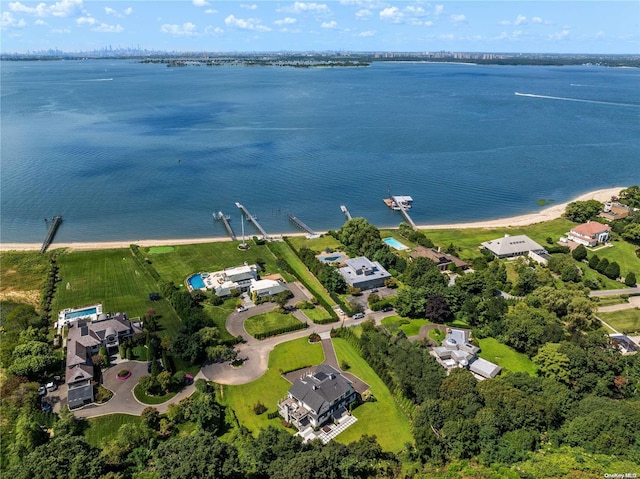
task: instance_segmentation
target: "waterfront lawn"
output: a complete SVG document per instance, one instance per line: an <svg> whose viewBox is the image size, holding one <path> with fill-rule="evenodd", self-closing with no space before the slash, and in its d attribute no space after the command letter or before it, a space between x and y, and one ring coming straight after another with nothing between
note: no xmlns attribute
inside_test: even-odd
<svg viewBox="0 0 640 479"><path fill-rule="evenodd" d="M346 361L350 366L349 372L355 375L370 386L370 389L377 402L367 402L354 409L352 414L359 420L335 438L336 441L345 444L358 440L363 434L375 435L381 447L386 451L398 452L404 448L405 443L412 443L413 439L410 430L408 418L395 401L387 387L366 362L353 348L347 341L341 338L333 338L333 343L339 362Z"/></svg>
<svg viewBox="0 0 640 479"><path fill-rule="evenodd" d="M602 248L595 251L589 251L588 257L590 258L593 255L597 255L600 259L607 258L609 262L617 262L620 268L622 278L630 272L634 272L636 276L640 275L640 259L636 256L635 251L637 247L623 240L612 241L613 247ZM625 286L617 286L619 288Z"/></svg>
<svg viewBox="0 0 640 479"><path fill-rule="evenodd" d="M303 247L305 247L311 250L319 253L325 251L327 248L335 250L343 249L343 245L336 239L332 236L324 234L318 238L307 239L307 238L303 236L288 237L288 239L294 247L298 250Z"/></svg>
<svg viewBox="0 0 640 479"><path fill-rule="evenodd" d="M39 252L27 251L6 251L0 253L0 276L2 280L0 284L0 299L5 300L30 304L37 308L39 308L42 289L49 270L49 261L51 254L40 255Z"/></svg>
<svg viewBox="0 0 640 479"><path fill-rule="evenodd" d="M597 313L597 316L621 333L634 333L640 331L640 309L635 308L611 312L601 312Z"/></svg>
<svg viewBox="0 0 640 479"><path fill-rule="evenodd" d="M489 337L478 340L481 350L478 354L479 357L494 363L502 367L504 372L525 372L532 376L537 375L537 368L527 355L516 351L508 346L501 343L493 338Z"/></svg>
<svg viewBox="0 0 640 479"><path fill-rule="evenodd" d="M142 421L141 417L127 414L118 413L92 418L86 420L88 425L84 432L85 439L92 447L100 447L108 443L117 437L120 427L125 424L130 424L137 425Z"/></svg>
<svg viewBox="0 0 640 479"><path fill-rule="evenodd" d="M173 251L160 254L149 254L150 248L140 248L150 261L163 280L179 284L184 284L185 279L192 274L200 272L213 272L241 265L245 262L252 265L259 259L264 262L267 273L280 272L275 265L275 259L265 245L258 246L249 241L250 249L243 251L238 249L239 242L226 241L202 244L182 245L175 246ZM265 275L265 270L260 272Z"/></svg>
<svg viewBox="0 0 640 479"><path fill-rule="evenodd" d="M393 315L382 319L382 324L395 334L398 330L402 330L405 333L407 337L418 335L423 325L430 324L430 321L425 319L410 319L401 317L397 315Z"/></svg>
<svg viewBox="0 0 640 479"><path fill-rule="evenodd" d="M284 242L270 242L269 247L274 255L286 261L296 274L301 278L308 287L311 293L319 299L322 299L331 306L336 305L335 301L331 298L324 287L302 262L288 244Z"/></svg>
<svg viewBox="0 0 640 479"><path fill-rule="evenodd" d="M249 317L244 323L244 327L248 333L255 337L256 334L273 335L276 331L291 327L299 326L301 323L296 317L291 314L287 314L272 312L265 313Z"/></svg>
<svg viewBox="0 0 640 479"><path fill-rule="evenodd" d="M279 417L272 420L267 419L267 413L277 410L277 402L281 400L286 396L291 384L282 377L281 373L320 364L324 361L323 349L320 343L309 343L308 338L304 337L277 345L271 352L269 356L269 368L263 376L252 382L244 385L222 386L221 402L232 408L241 425L256 433L262 428L272 425L283 429ZM253 412L253 408L259 401L267 407L267 412L257 415Z"/></svg>
<svg viewBox="0 0 640 479"><path fill-rule="evenodd" d="M150 309L154 309L159 317L161 333L175 336L180 326L180 319L166 299L151 301L148 296L150 292L158 291L158 286L154 279L138 266L129 248L62 253L58 255L59 276L63 279L58 284L53 304L54 314L65 308L102 303L104 312L125 312L130 318L141 317Z"/></svg>

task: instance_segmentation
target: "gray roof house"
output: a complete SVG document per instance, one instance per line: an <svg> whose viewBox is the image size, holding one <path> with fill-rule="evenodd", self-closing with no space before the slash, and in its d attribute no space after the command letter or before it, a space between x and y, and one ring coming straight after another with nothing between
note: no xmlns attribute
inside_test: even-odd
<svg viewBox="0 0 640 479"><path fill-rule="evenodd" d="M104 319L91 322L85 320L69 323L69 329L67 341L67 355L65 379L68 390L68 406L72 409L94 401L93 387L92 383L94 373L91 357L99 352L101 347L105 346L110 354L117 352L121 340L142 330L139 324L130 322L125 313L118 313L113 316L108 316Z"/></svg>
<svg viewBox="0 0 640 479"><path fill-rule="evenodd" d="M339 269L339 272L350 286L362 289L367 289L384 286L385 279L391 278L391 274L386 271L377 261L371 261L365 257L357 257L345 261L346 266Z"/></svg>
<svg viewBox="0 0 640 479"><path fill-rule="evenodd" d="M334 368L326 364L322 364L316 368L314 373L305 375L291 386L288 393L288 397L278 403L279 411L285 420L293 424L301 431L309 427L319 427L328 422L341 417L347 410L348 406L356 400L357 394L351 383Z"/></svg>
<svg viewBox="0 0 640 479"><path fill-rule="evenodd" d="M519 235L515 236L505 235L504 237L482 243L482 246L493 253L497 257L501 259L506 258L527 255L530 251L539 254L546 254L546 250L540 245L525 235Z"/></svg>
<svg viewBox="0 0 640 479"><path fill-rule="evenodd" d="M468 369L479 379L493 378L501 371L501 367L476 356L480 349L470 343L469 330L455 329L449 329L445 338L440 346L432 348L431 354L448 370L458 367Z"/></svg>
<svg viewBox="0 0 640 479"><path fill-rule="evenodd" d="M259 280L251 280L250 291L251 295L259 298L273 296L285 291L289 291L286 285L282 282L277 280L269 279L263 279Z"/></svg>

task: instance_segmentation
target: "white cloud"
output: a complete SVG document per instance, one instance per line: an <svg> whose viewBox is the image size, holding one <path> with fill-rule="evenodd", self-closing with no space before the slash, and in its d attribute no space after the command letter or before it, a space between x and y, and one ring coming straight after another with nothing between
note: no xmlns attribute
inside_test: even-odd
<svg viewBox="0 0 640 479"><path fill-rule="evenodd" d="M207 14L217 14L218 12L217 10L213 9L206 9L205 12Z"/></svg>
<svg viewBox="0 0 640 479"><path fill-rule="evenodd" d="M174 36L198 36L197 27L194 23L186 22L181 25L175 24L163 24L161 27L161 32L170 34Z"/></svg>
<svg viewBox="0 0 640 479"><path fill-rule="evenodd" d="M315 13L329 13L330 11L327 5L325 4L301 2L296 1L293 5L286 7L282 7L275 10L279 12L302 13L308 12Z"/></svg>
<svg viewBox="0 0 640 479"><path fill-rule="evenodd" d="M123 31L124 30L122 26L118 24L119 25L109 25L105 23L100 23L97 27L93 28L92 27L92 31L98 32L109 33L119 33Z"/></svg>
<svg viewBox="0 0 640 479"><path fill-rule="evenodd" d="M424 25L430 26L433 22L427 22L422 19L428 14L422 7L409 5L403 8L402 10L395 6L385 8L379 12L379 16L380 20L386 21L397 24Z"/></svg>
<svg viewBox="0 0 640 479"><path fill-rule="evenodd" d="M192 4L197 7L202 7L209 6L210 4L208 1L204 0L192 0Z"/></svg>
<svg viewBox="0 0 640 479"><path fill-rule="evenodd" d="M54 28L56 29L52 29L51 32L57 34L67 34L71 33L71 29L67 28Z"/></svg>
<svg viewBox="0 0 640 479"><path fill-rule="evenodd" d="M41 26L48 25L44 20L39 19L35 21L34 24L35 25Z"/></svg>
<svg viewBox="0 0 640 479"><path fill-rule="evenodd" d="M214 27L210 25L205 28L205 34L212 35L218 35L224 33L224 29L223 29L219 27Z"/></svg>
<svg viewBox="0 0 640 479"><path fill-rule="evenodd" d="M24 19L17 20L10 12L3 11L0 20L0 27L4 28L9 27L14 27L21 28L26 26L26 23Z"/></svg>
<svg viewBox="0 0 640 479"><path fill-rule="evenodd" d="M81 17L80 17L76 19L76 23L79 25L85 25L83 24L91 25L95 25L97 22L97 20L89 15Z"/></svg>
<svg viewBox="0 0 640 479"><path fill-rule="evenodd" d="M433 14L436 16L438 16L442 14L444 10L444 5L437 5L434 7Z"/></svg>
<svg viewBox="0 0 640 479"><path fill-rule="evenodd" d="M270 28L260 24L260 20L252 18L247 19L243 19L237 18L233 15L229 15L224 20L225 24L232 27L245 30L260 31L264 32L272 30Z"/></svg>
<svg viewBox="0 0 640 479"><path fill-rule="evenodd" d="M119 16L120 14L114 9L109 7L105 7L104 10L107 15Z"/></svg>
<svg viewBox="0 0 640 479"><path fill-rule="evenodd" d="M381 20L391 21L393 23L400 23L402 20L402 14L399 8L394 6L392 7L388 7L379 12L379 16Z"/></svg>
<svg viewBox="0 0 640 479"><path fill-rule="evenodd" d="M458 25L465 24L467 19L465 15L463 14L453 14L449 16L450 20L454 25Z"/></svg>
<svg viewBox="0 0 640 479"><path fill-rule="evenodd" d="M258 8L256 4L241 4L241 8L251 10L255 10Z"/></svg>
<svg viewBox="0 0 640 479"><path fill-rule="evenodd" d="M338 26L337 22L335 20L331 20L331 21L322 23L321 26L324 29L336 29Z"/></svg>
<svg viewBox="0 0 640 479"><path fill-rule="evenodd" d="M133 12L134 11L132 7L129 7L127 8L122 12L126 15L131 15Z"/></svg>
<svg viewBox="0 0 640 479"><path fill-rule="evenodd" d="M294 24L297 22L297 19L290 17L286 17L286 18L274 21L274 24L278 25L278 26Z"/></svg>
<svg viewBox="0 0 640 479"><path fill-rule="evenodd" d="M362 31L364 32L360 32L357 36L362 37L370 37L374 36L376 32L374 31Z"/></svg>
<svg viewBox="0 0 640 479"><path fill-rule="evenodd" d="M32 7L25 5L20 2L13 2L9 4L10 10L17 13L23 13L43 17L51 16L60 17L66 17L76 15L81 13L83 9L83 4L82 0L62 0L51 5L47 5L44 3L40 3L36 6Z"/></svg>
<svg viewBox="0 0 640 479"><path fill-rule="evenodd" d="M564 29L564 30L549 35L548 38L551 40L562 40L566 38L570 35L570 31L568 29Z"/></svg>
<svg viewBox="0 0 640 479"><path fill-rule="evenodd" d="M543 23L543 21L541 17L536 17L538 16L531 18L531 22L536 24L541 23Z"/></svg>
<svg viewBox="0 0 640 479"><path fill-rule="evenodd" d="M370 10L366 9L362 9L358 11L357 11L355 15L356 17L360 19L369 17L373 15L373 14Z"/></svg>
<svg viewBox="0 0 640 479"><path fill-rule="evenodd" d="M527 24L527 17L523 15L518 15L516 18L515 22L514 20L514 25L517 26L524 24Z"/></svg>

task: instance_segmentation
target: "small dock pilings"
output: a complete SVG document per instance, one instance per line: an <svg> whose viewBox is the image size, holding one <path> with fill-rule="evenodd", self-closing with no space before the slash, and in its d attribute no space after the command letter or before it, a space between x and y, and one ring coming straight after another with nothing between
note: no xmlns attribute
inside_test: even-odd
<svg viewBox="0 0 640 479"><path fill-rule="evenodd" d="M413 229L416 230L418 229L417 226L410 216L406 208L401 205L399 210Z"/></svg>
<svg viewBox="0 0 640 479"><path fill-rule="evenodd" d="M312 229L299 219L295 216L293 214L289 214L288 216L290 221L300 228L306 232L311 236L316 237L318 236L318 234L312 230Z"/></svg>
<svg viewBox="0 0 640 479"><path fill-rule="evenodd" d="M268 234L266 232L261 226L256 219L256 217L250 214L248 210L241 204L237 201L235 204L245 215L248 221L252 222L255 226L260 232L265 240L269 240L270 238Z"/></svg>
<svg viewBox="0 0 640 479"><path fill-rule="evenodd" d="M218 213L214 214L214 218L222 221L232 241L236 241L237 238L230 225L228 217L224 215L222 211L218 211Z"/></svg>
<svg viewBox="0 0 640 479"><path fill-rule="evenodd" d="M50 244L51 244L59 226L62 221L62 215L57 215L52 218L47 235L41 247L40 254L43 254L47 249Z"/></svg>

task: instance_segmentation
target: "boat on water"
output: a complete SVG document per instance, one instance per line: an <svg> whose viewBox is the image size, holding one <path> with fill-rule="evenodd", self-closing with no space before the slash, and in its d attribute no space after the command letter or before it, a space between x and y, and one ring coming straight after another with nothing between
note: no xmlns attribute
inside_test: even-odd
<svg viewBox="0 0 640 479"><path fill-rule="evenodd" d="M412 196L392 196L389 198L383 198L383 202L390 208L394 210L406 210L411 209L413 201Z"/></svg>

